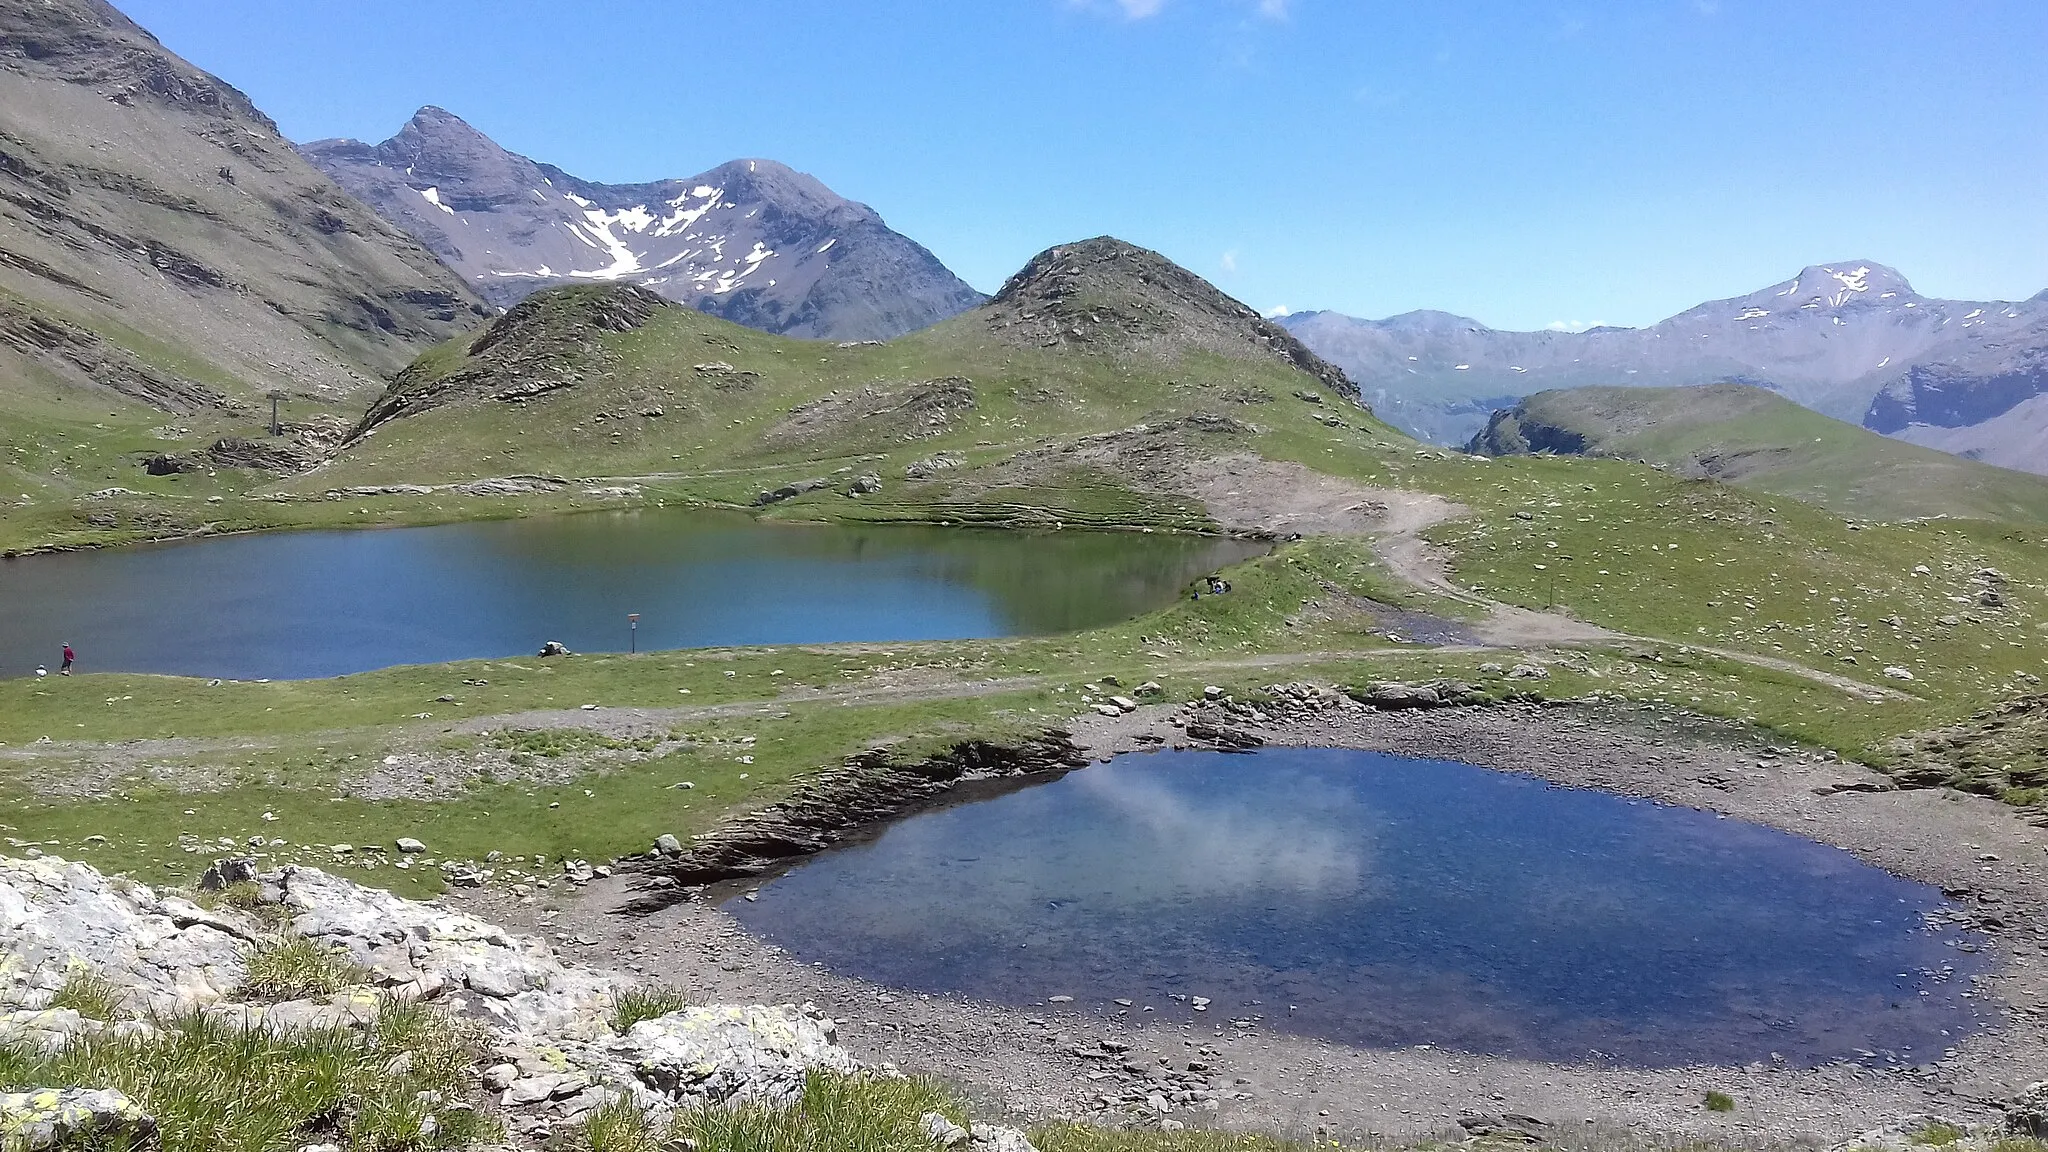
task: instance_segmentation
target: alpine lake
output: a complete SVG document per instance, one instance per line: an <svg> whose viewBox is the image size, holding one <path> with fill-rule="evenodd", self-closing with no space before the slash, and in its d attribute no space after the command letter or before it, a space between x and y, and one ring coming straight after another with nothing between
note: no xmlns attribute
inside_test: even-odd
<svg viewBox="0 0 2048 1152"><path fill-rule="evenodd" d="M1077 631L1127 619L1171 602L1195 579L1266 550L1260 543L1181 535L1068 531L1028 532L929 527L771 524L737 513L642 509L397 529L288 532L28 557L0 562L0 676L30 675L39 664L54 670L61 645L74 645L83 671L125 671L243 679L297 679L340 675L395 665L530 655L551 640L577 651L991 638Z"/></svg>
<svg viewBox="0 0 2048 1152"><path fill-rule="evenodd" d="M1802 1068L1847 1059L1880 1067L1929 1063L1981 1023L1967 989L1984 960L1939 890L1874 868L1835 848L1738 820L1466 765L1338 749L1267 748L1251 755L1181 750L1128 754L1038 785L921 814L730 895L723 907L751 930L805 961L902 989L1188 1025L1199 1036L1268 1028L1368 1048L1427 1047L1544 1061L1650 1067L1761 1062Z"/></svg>

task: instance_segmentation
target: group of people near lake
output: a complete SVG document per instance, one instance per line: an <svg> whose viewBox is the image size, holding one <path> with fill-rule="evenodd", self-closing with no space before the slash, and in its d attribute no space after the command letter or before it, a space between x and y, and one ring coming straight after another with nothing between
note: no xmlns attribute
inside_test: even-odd
<svg viewBox="0 0 2048 1152"><path fill-rule="evenodd" d="M67 642L61 646L61 665L58 674L67 676L71 674L71 670L76 658L73 647ZM46 666L39 665L35 670L34 676L45 677L49 674Z"/></svg>
<svg viewBox="0 0 2048 1152"><path fill-rule="evenodd" d="M1218 576L1212 575L1204 579L1207 590L1212 596L1229 593L1232 589L1230 582ZM1197 587L1193 593L1193 599L1199 601L1202 595L1203 588Z"/></svg>

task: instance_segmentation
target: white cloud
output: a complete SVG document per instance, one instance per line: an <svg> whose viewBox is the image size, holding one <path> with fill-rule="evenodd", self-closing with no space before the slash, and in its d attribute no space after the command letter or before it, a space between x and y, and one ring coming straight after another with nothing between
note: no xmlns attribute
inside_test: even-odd
<svg viewBox="0 0 2048 1152"><path fill-rule="evenodd" d="M1225 273L1235 273L1238 269L1238 250L1232 249L1223 253L1219 262L1221 270Z"/></svg>
<svg viewBox="0 0 2048 1152"><path fill-rule="evenodd" d="M1584 332L1591 328L1604 326L1604 321L1554 320L1545 326L1545 330L1572 333Z"/></svg>
<svg viewBox="0 0 2048 1152"><path fill-rule="evenodd" d="M1286 317L1292 314L1292 309L1285 304L1281 304L1269 309L1264 312L1264 316L1269 319L1277 319Z"/></svg>
<svg viewBox="0 0 2048 1152"><path fill-rule="evenodd" d="M1169 0L1068 0L1069 5L1076 8L1100 11L1115 11L1128 20L1139 21L1158 15L1165 7ZM1257 16L1268 20L1281 21L1288 19L1291 14L1293 0L1249 0Z"/></svg>

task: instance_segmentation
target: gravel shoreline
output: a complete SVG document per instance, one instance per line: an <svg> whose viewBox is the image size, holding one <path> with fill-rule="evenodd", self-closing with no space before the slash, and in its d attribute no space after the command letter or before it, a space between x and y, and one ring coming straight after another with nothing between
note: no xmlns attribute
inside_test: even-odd
<svg viewBox="0 0 2048 1152"><path fill-rule="evenodd" d="M1808 1070L1766 1066L1633 1070L1503 1059L1426 1049L1365 1050L1207 1018L1171 1002L1117 1019L1083 1003L1012 1007L890 990L819 970L751 936L707 899L628 919L614 913L633 893L625 875L527 902L484 889L459 899L497 922L546 934L573 957L724 1001L815 1003L841 1021L840 1037L858 1057L944 1078L982 1104L1017 1120L1157 1121L1149 1105L1103 1107L1101 1098L1161 1090L1178 1122L1302 1135L1410 1137L1453 1130L1464 1115L1515 1113L1541 1118L1566 1134L1614 1127L1743 1142L1832 1141L1921 1112L1972 1123L1996 1119L1998 1103L2048 1075L2048 832L2025 825L2003 804L1946 790L1894 791L1883 775L1728 724L1653 706L1512 704L1432 710L1273 710L1259 723L1190 706L1154 705L1122 717L1085 716L1071 722L1075 742L1095 757L1190 744L1182 729L1190 716L1223 721L1275 745L1345 747L1459 761L1726 814L1838 846L1876 866L1946 888L1986 928L1993 968L1975 988L2004 1024L1967 1039L1939 1064L1904 1071L1839 1064ZM1708 1112L1700 1101L1709 1089L1735 1097L1735 1112Z"/></svg>

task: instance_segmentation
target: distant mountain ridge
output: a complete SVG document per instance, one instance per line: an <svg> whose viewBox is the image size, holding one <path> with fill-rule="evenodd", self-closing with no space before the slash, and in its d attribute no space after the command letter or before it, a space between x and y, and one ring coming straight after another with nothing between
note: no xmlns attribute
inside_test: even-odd
<svg viewBox="0 0 2048 1152"><path fill-rule="evenodd" d="M594 183L504 149L452 113L431 106L421 109L396 136L374 145L352 140L321 140L301 146L302 154L366 204L441 257L489 301L506 307L541 287L611 281L639 285L713 315L777 334L841 340L889 339L980 305L983 298L915 242L891 230L871 208L840 197L816 179L770 160L736 160L690 178L621 185Z"/></svg>
<svg viewBox="0 0 2048 1152"><path fill-rule="evenodd" d="M1313 350L1346 370L1383 418L1431 440L1460 444L1484 427L1491 413L1537 391L1590 385L1675 386L1733 382L1761 386L1823 414L1909 439L1932 435L1929 429L1985 426L2048 389L2048 292L2023 302L1953 301L1923 297L1896 270L1868 260L1805 267L1793 278L1741 297L1707 302L1645 329L1597 328L1582 332L1504 332L1443 312L1417 312L1372 322L1327 312L1298 313L1280 321ZM1980 459L2013 467L2048 471L2048 458L1993 428L1979 430Z"/></svg>

